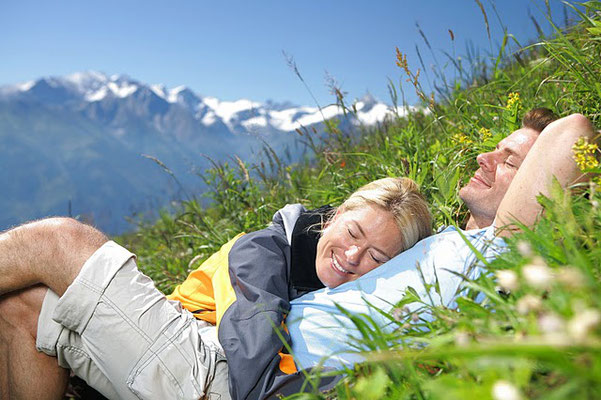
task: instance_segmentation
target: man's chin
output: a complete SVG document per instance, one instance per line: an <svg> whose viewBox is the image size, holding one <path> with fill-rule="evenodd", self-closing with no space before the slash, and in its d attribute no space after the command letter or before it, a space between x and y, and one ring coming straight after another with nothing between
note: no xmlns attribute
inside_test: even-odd
<svg viewBox="0 0 601 400"><path fill-rule="evenodd" d="M465 203L467 198L469 200L472 191L468 183L468 185L464 186L458 190L458 197Z"/></svg>
<svg viewBox="0 0 601 400"><path fill-rule="evenodd" d="M458 196L461 201L467 206L467 208L471 210L474 207L479 208L476 206L483 202L483 193L479 190L473 188L467 185L459 190Z"/></svg>

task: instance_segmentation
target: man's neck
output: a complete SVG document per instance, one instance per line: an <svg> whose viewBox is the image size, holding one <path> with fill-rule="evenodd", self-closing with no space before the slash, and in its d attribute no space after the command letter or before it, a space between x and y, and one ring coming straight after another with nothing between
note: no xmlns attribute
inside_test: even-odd
<svg viewBox="0 0 601 400"><path fill-rule="evenodd" d="M468 220L466 225L465 230L480 229L490 226L493 222L494 221L489 219L491 218L480 218L471 214Z"/></svg>

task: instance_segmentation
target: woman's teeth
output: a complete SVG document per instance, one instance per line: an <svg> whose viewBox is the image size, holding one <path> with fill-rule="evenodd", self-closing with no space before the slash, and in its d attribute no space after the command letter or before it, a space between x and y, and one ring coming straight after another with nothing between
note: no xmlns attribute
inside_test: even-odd
<svg viewBox="0 0 601 400"><path fill-rule="evenodd" d="M348 271L341 267L336 258L332 253L332 264L336 269L342 273L347 274L353 274L352 272Z"/></svg>

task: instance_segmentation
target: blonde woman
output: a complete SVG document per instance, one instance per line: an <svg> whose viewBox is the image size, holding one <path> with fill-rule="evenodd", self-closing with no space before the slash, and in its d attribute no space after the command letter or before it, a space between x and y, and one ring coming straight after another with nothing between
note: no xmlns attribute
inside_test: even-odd
<svg viewBox="0 0 601 400"><path fill-rule="evenodd" d="M228 361L231 398L262 398L278 377L298 371L291 356L284 353L283 338L289 341L285 328L280 329L290 308L290 301L308 292L326 287L333 288L354 280L381 265L431 233L431 217L428 207L415 182L407 178L384 178L370 183L357 190L338 208L324 207L311 211L306 210L299 204L287 206L277 212L268 228L248 234L237 236L193 273L168 298L179 301L199 319L218 325L218 340Z"/></svg>

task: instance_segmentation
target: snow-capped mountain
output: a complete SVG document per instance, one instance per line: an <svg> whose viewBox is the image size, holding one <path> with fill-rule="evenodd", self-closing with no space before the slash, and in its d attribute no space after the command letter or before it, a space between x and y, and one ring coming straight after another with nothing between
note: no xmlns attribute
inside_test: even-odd
<svg viewBox="0 0 601 400"><path fill-rule="evenodd" d="M128 228L123 216L158 208L183 189L190 194L202 191L201 180L193 173L208 166L205 155L215 160L223 160L235 155L248 160L265 142L281 153L285 148L293 161L304 151L296 139L295 129L314 126L318 131L324 119L337 117L345 124L371 124L383 119L389 112L389 107L368 95L356 102L357 118L343 117L342 110L335 106L321 108L271 102L263 103L249 100L223 101L214 97L202 96L183 86L168 88L161 84L147 85L125 75L108 75L92 71L76 73L62 77L48 77L34 81L0 87L0 186L3 190L0 199L0 229L24 220L51 214L65 214L71 206L72 214L88 214L100 227L111 232L118 232ZM141 154L160 160L177 176L182 188L153 162Z"/></svg>

